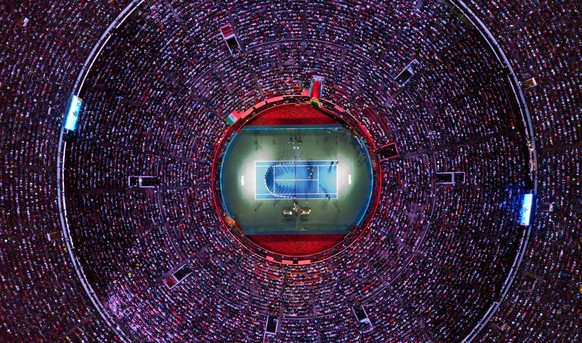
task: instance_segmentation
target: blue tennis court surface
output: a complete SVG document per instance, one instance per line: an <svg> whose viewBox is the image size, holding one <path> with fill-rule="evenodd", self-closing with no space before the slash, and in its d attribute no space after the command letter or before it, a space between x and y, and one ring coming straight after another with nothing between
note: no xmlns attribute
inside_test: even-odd
<svg viewBox="0 0 582 343"><path fill-rule="evenodd" d="M338 195L337 191L338 187L337 171L338 161L332 160L315 160L311 161L256 161L255 166L256 184L255 199L260 200L279 199L283 198L304 199L337 199Z"/></svg>

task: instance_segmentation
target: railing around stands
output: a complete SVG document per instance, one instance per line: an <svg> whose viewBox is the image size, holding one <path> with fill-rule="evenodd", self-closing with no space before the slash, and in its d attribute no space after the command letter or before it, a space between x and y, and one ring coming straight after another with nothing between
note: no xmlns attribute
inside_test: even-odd
<svg viewBox="0 0 582 343"><path fill-rule="evenodd" d="M85 291L98 312L112 330L122 339L128 342L137 340L129 337L128 330L123 330L108 313L89 283L81 265L74 251L74 244L69 227L65 194L64 174L66 161L67 143L65 139L65 131L63 126L60 133L57 157L57 196L60 220L63 232L64 239L73 265L81 283ZM75 95L80 94L86 78L93 64L108 41L116 29L136 10L143 4L144 0L135 0L125 8L109 26L98 41L87 58L75 83L71 93Z"/></svg>
<svg viewBox="0 0 582 343"><path fill-rule="evenodd" d="M529 162L532 167L529 174L534 193L537 191L537 156L535 142L533 138L533 127L530 114L527 106L518 80L510 63L496 39L474 12L470 10L464 2L459 0L447 0L463 14L480 33L495 54L498 59L509 71L509 76L508 78L517 101L519 108L529 149L532 153L528 156L534 160ZM497 311L500 305L507 294L516 276L524 255L529 240L530 232L529 227L525 227L522 232L522 235L516 256L509 273L502 286L499 299L494 302L475 326L463 340L463 342L472 342L478 335Z"/></svg>
<svg viewBox="0 0 582 343"><path fill-rule="evenodd" d="M87 281L86 277L80 264L74 253L72 240L67 219L65 196L64 178L67 144L64 140L63 132L61 132L59 151L57 158L58 201L60 212L60 218L68 250L73 264L86 291L94 305L111 328L123 339L127 341L136 340L131 337L131 330L127 329L127 323L119 322L120 327L116 324L114 319L110 317ZM519 83L504 54L491 34L475 16L462 2L453 0L453 2L479 30L502 63L510 70L509 79L517 100L526 132L527 139L533 150L532 158L534 167L531 173L535 189L537 185L537 175L535 145L532 134L532 128L527 107L524 102ZM486 313L465 339L468 342L473 341L497 310L514 280L516 272L520 265L529 237L529 229L526 228L522 233L518 252L513 262L510 273L503 284L500 297L489 307ZM73 89L73 94L79 94L83 87L86 78L94 62L110 38L114 30L122 24L144 1L140 0L129 5L108 28L91 52L81 71ZM321 261L330 256L315 256L312 261ZM291 40L279 40L275 42L269 42L264 44L278 44L282 42ZM377 184L382 184L381 179L373 178ZM350 113L341 115L346 118ZM215 179L215 170L211 176ZM434 201L430 212L434 210ZM248 49L257 48L256 45ZM208 68L207 73L213 68ZM334 109L333 103L330 109ZM380 177L382 172L377 173ZM356 118L351 118L356 122ZM377 196L380 197L379 190ZM328 44L334 43L324 42Z"/></svg>

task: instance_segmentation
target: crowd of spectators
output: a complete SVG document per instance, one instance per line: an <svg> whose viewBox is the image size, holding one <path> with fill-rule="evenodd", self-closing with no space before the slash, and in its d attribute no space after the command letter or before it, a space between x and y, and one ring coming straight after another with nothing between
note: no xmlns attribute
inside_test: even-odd
<svg viewBox="0 0 582 343"><path fill-rule="evenodd" d="M525 230L517 226L521 196L527 190L529 162L523 148L527 140L516 123L521 121L508 91L507 70L452 4L408 1L383 2L327 1L262 3L249 0L224 2L148 1L116 30L91 69L82 92L83 106L79 127L66 152L65 185L73 253L106 312L130 339L149 341L336 342L371 341L461 341L494 302L498 301ZM5 100L0 118L0 147L5 167L0 177L1 231L0 271L2 307L1 338L6 341L121 341L90 301L70 259L59 217L56 156L61 124L74 82L95 42L129 1L104 2L0 2L0 23L6 48L0 49L0 94ZM367 128L377 147L396 140L402 157L382 163L381 201L368 229L350 247L323 261L307 265L286 265L270 261L246 249L221 223L220 213L214 209L210 179L215 148L226 127L223 118L272 96L301 93L315 74L326 77L323 98L343 108ZM580 64L576 30L580 9L573 0L557 2L469 1L468 5L482 19L504 49L520 82L534 77L539 85L524 90L538 152L535 222L517 279L477 341L579 341L579 267L580 129L580 78L571 77ZM158 175L163 187L153 190L127 189L129 175ZM232 57L217 29L230 21L243 49ZM465 171L466 182L453 186L436 185L435 172ZM168 290L162 280L184 264L193 272L175 288ZM407 84L400 84L393 78L415 58L421 65ZM373 330L363 330L350 308L355 303L366 308ZM263 337L268 315L280 318L277 335Z"/></svg>
<svg viewBox="0 0 582 343"><path fill-rule="evenodd" d="M0 27L2 39L0 54L0 101L2 109L0 116L0 154L3 166L0 178L0 228L0 276L2 280L0 320L0 339L7 342L22 341L42 342L70 340L85 341L115 341L119 339L98 313L87 296L70 261L65 243L60 233L58 209L56 199L56 164L55 153L58 149L58 139L63 117L73 84L88 54L99 38L100 34L118 14L125 1L118 1L116 6L103 2L32 2L4 1L0 4ZM47 234L57 232L55 239L49 240Z"/></svg>
<svg viewBox="0 0 582 343"><path fill-rule="evenodd" d="M581 66L579 43L579 20L582 9L576 1L542 2L514 2L505 0L494 2L473 0L466 3L483 21L502 46L520 82L524 84L533 77L538 85L524 90L524 97L532 118L535 143L538 150L538 170L539 184L536 203L536 219L521 271L506 298L480 338L484 341L574 341L580 339L580 328L575 319L580 316L580 273L580 267L577 261L580 251L579 241L580 213L580 160L581 116L579 95L582 84L578 74Z"/></svg>

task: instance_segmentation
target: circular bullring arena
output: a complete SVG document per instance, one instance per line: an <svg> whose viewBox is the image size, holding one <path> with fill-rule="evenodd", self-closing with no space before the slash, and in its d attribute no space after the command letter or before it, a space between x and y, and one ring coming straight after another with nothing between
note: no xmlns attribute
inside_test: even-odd
<svg viewBox="0 0 582 343"><path fill-rule="evenodd" d="M0 2L4 46L1 52L1 150L5 167L0 175L2 216L0 272L2 283L0 339L7 342L465 342L572 342L582 340L579 324L581 287L580 272L580 77L580 5L574 1L336 1L66 1L50 2Z"/></svg>
<svg viewBox="0 0 582 343"><path fill-rule="evenodd" d="M216 153L223 159L215 158L215 169L221 168L216 183L219 190L215 194L220 196L215 203L225 205L218 207L218 213L225 213L226 227L232 222L233 232L241 241L259 254L264 254L278 260L301 257L303 261L312 260L318 254L317 258L332 255L354 241L367 226L367 220L373 216L380 195L373 177L379 175L377 164L372 162L368 149L373 143L367 133L345 121L341 121L336 113L315 108L305 102L306 98L298 97L290 97L281 101L267 101L268 106L262 106L248 119L230 128Z"/></svg>

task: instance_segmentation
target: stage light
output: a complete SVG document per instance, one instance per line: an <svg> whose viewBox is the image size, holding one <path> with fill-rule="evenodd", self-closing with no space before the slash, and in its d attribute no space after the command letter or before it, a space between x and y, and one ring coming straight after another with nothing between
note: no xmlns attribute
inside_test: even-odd
<svg viewBox="0 0 582 343"><path fill-rule="evenodd" d="M522 226L529 226L532 208L533 198L533 193L529 193L524 195L523 200L521 211L520 224Z"/></svg>
<svg viewBox="0 0 582 343"><path fill-rule="evenodd" d="M74 131L76 127L78 119L79 119L79 114L81 109L82 99L74 95L73 95L69 109L66 117L65 124L65 129L69 131Z"/></svg>

